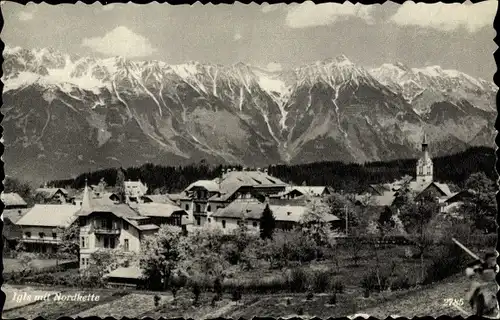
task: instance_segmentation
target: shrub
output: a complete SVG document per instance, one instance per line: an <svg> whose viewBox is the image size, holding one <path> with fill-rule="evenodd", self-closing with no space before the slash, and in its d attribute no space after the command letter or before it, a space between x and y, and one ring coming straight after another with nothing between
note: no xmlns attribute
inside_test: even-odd
<svg viewBox="0 0 500 320"><path fill-rule="evenodd" d="M161 300L160 296L156 295L154 297L154 304L157 309L159 306L160 300Z"/></svg>
<svg viewBox="0 0 500 320"><path fill-rule="evenodd" d="M442 280L453 275L463 271L465 269L466 265L467 258L462 250L458 246L449 244L442 247L434 253L429 266L427 267L426 274L423 284L429 284L433 282Z"/></svg>
<svg viewBox="0 0 500 320"><path fill-rule="evenodd" d="M411 286L410 281L408 277L404 275L399 275L395 277L390 286L391 290L406 290L410 288L411 288Z"/></svg>
<svg viewBox="0 0 500 320"><path fill-rule="evenodd" d="M218 277L217 277L214 282L214 286L213 286L215 294L216 294L216 299L218 300L222 298L223 290L221 279Z"/></svg>
<svg viewBox="0 0 500 320"><path fill-rule="evenodd" d="M361 281L361 287L369 292L377 291L379 292L388 289L389 285L388 277L386 275L380 274L378 277L376 272L374 271L364 275Z"/></svg>
<svg viewBox="0 0 500 320"><path fill-rule="evenodd" d="M287 289L288 285L287 280L282 277L274 277L270 278L267 278L254 280L247 284L246 289L251 292L262 293L260 294L272 293L276 293Z"/></svg>
<svg viewBox="0 0 500 320"><path fill-rule="evenodd" d="M238 287L234 289L232 293L232 301L236 301L234 302L241 300L242 295L242 291L241 287Z"/></svg>
<svg viewBox="0 0 500 320"><path fill-rule="evenodd" d="M363 295L364 298L369 298L370 294L370 290L368 288L364 288Z"/></svg>
<svg viewBox="0 0 500 320"><path fill-rule="evenodd" d="M288 284L290 291L295 292L303 292L307 290L307 276L303 269L293 269L288 280Z"/></svg>
<svg viewBox="0 0 500 320"><path fill-rule="evenodd" d="M312 300L313 296L314 296L312 292L308 292L306 296L306 300Z"/></svg>
<svg viewBox="0 0 500 320"><path fill-rule="evenodd" d="M289 298L287 298L286 303L287 305L291 305L291 299Z"/></svg>
<svg viewBox="0 0 500 320"><path fill-rule="evenodd" d="M300 230L295 229L291 231L282 232L276 232L272 240L266 241L262 256L270 263L272 268L282 268L288 265L290 261L307 262L312 261L318 256L320 249L311 236Z"/></svg>
<svg viewBox="0 0 500 320"><path fill-rule="evenodd" d="M335 280L332 285L332 289L337 293L343 293L344 291L344 287L343 283L339 280Z"/></svg>
<svg viewBox="0 0 500 320"><path fill-rule="evenodd" d="M337 301L337 299L336 292L335 292L330 296L329 300L329 304L331 305L335 305Z"/></svg>
<svg viewBox="0 0 500 320"><path fill-rule="evenodd" d="M192 292L194 296L194 300L193 304L196 305L198 304L200 295L201 293L201 289L199 284L198 283L194 283L192 286Z"/></svg>
<svg viewBox="0 0 500 320"><path fill-rule="evenodd" d="M122 297L128 295L129 293L123 290L119 290L121 291L116 291L112 293L112 296L118 296Z"/></svg>
<svg viewBox="0 0 500 320"><path fill-rule="evenodd" d="M303 315L304 313L303 309L304 308L300 307L297 312L298 315Z"/></svg>
<svg viewBox="0 0 500 320"><path fill-rule="evenodd" d="M324 271L319 271L315 273L314 273L312 282L314 291L318 293L322 293L324 292L328 289L329 285L330 274L328 272Z"/></svg>
<svg viewBox="0 0 500 320"><path fill-rule="evenodd" d="M238 248L236 244L230 242L228 243L224 243L221 248L222 254L225 260L229 262L231 265L235 265L239 262L241 257L241 253Z"/></svg>

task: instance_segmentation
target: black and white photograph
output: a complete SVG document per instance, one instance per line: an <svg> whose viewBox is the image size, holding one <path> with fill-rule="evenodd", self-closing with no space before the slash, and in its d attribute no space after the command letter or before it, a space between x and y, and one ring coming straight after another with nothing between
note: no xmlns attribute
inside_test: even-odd
<svg viewBox="0 0 500 320"><path fill-rule="evenodd" d="M451 3L387 2L382 4L338 3L315 3L309 0L301 3L197 4L83 2L59 4L1 1L0 8L4 22L0 35L2 43L2 162L5 174L2 192L2 319L113 317L120 318L250 319L254 317L295 318L400 318L452 316L500 319L497 295L497 238L496 103L495 20L499 1Z"/></svg>

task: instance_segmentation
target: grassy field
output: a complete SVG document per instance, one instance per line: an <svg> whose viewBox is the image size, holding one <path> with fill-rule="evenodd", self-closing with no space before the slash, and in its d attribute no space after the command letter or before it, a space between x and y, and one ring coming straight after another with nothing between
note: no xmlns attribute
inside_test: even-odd
<svg viewBox="0 0 500 320"><path fill-rule="evenodd" d="M99 302L43 301L3 312L3 319L10 319L21 317L32 319L38 316L42 316L47 319L55 319L61 316L84 317L94 315L103 318L109 316L117 318L125 316L141 318L145 317L160 318L158 317L211 318L221 317L230 318L249 318L256 316L290 317L296 315L322 317L339 317L357 313L366 313L382 319L390 315L397 315L409 317L428 315L436 317L443 315L455 316L459 315L468 316L461 311L469 311L466 305L459 309L445 304L443 299L447 298L462 299L469 283L461 276L451 278L445 281L428 286L404 291L384 292L372 295L368 298L363 298L357 290L349 289L342 294L338 294L336 304L330 304L330 294L314 294L310 300L305 293L297 294L244 294L239 302L231 301L231 296L227 293L213 307L211 301L214 293L202 293L198 306L193 306L193 294L186 290L179 291L174 302L172 295L165 293L161 294L160 306L155 308L153 294L136 292L129 294L111 290L103 290L81 291L74 289L61 291L62 294L72 294L80 291L82 295L91 292L100 296ZM32 294L44 291L38 288L16 288L18 292L31 290ZM4 291L13 289L8 287Z"/></svg>
<svg viewBox="0 0 500 320"><path fill-rule="evenodd" d="M141 317L159 318L160 316L193 318L197 319L222 317L227 318L251 318L255 316L276 317L291 317L295 316L327 318L332 317L341 317L358 313L365 313L383 319L391 315L396 315L409 317L429 315L436 317L443 315L456 316L460 315L467 316L467 306L463 306L461 310L445 304L443 298L449 298L462 299L469 283L464 279L458 276L443 282L428 286L407 291L384 292L372 295L368 298L364 298L355 292L351 290L337 296L337 300L334 305L330 304L330 294L315 294L309 301L305 294L295 294L243 295L242 299L237 302L231 301L230 295L226 295L212 307L211 302L212 294L203 294L200 298L200 305L193 306L193 297L187 292L178 296L175 303L169 303L149 312L143 313Z"/></svg>
<svg viewBox="0 0 500 320"><path fill-rule="evenodd" d="M174 300L170 292L161 292L161 300L157 308L154 303L154 294L137 291L124 292L119 290L101 289L90 289L84 292L76 288L35 287L19 286L13 287L4 286L10 310L3 311L3 319L22 317L29 319L41 316L47 319L55 319L63 315L75 317L98 316L102 318L109 316L119 318L124 316L141 318L145 317L160 318L158 317L211 318L221 317L230 318L250 318L256 315L262 316L289 317L294 315L326 317L339 317L357 313L365 313L384 318L389 315L398 315L410 317L417 315L451 315L466 315L458 309L444 304L443 298L463 299L468 284L463 277L453 277L443 282L424 287L407 290L373 293L367 298L363 297L363 290L360 283L363 276L375 270L377 257L381 271L386 272L394 265L394 274L407 277L411 285L416 284L421 272L420 260L407 257L403 245L378 250L378 257L368 248L359 252L359 262L355 264L351 253L344 251L338 252L337 259L307 263L303 267L310 270L328 270L332 273L330 281L340 281L344 286L344 291L337 295L336 304L331 303L332 290L328 289L323 293L317 293L307 299L307 292L297 293L282 292L271 294L264 294L252 291L244 292L241 300L237 302L232 301L230 291L225 292L222 300L212 305L213 292L202 292L198 306L193 305L193 294L187 289L181 289ZM23 306L11 302L14 290L19 293L25 291L38 294L42 292L60 292L67 295L78 292L82 294L92 293L100 295L99 301L41 301ZM239 271L226 281L250 282L265 278L282 277L287 270L273 270L266 268L258 268L248 271ZM290 265L287 269L293 269L295 265ZM430 262L426 258L425 265Z"/></svg>

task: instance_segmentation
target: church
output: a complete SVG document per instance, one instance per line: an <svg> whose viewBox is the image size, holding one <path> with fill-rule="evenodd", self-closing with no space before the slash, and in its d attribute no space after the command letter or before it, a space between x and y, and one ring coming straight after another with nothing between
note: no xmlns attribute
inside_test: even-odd
<svg viewBox="0 0 500 320"><path fill-rule="evenodd" d="M435 182L433 175L433 162L430 156L428 148L429 147L426 134L424 133L421 146L421 154L416 164L416 172L415 179L408 181L398 181L390 183L371 185L365 193L369 196L371 205L378 206L391 206L402 188L406 188L415 194L415 198L417 201L422 198L431 196L441 203L452 195L448 185L444 183Z"/></svg>

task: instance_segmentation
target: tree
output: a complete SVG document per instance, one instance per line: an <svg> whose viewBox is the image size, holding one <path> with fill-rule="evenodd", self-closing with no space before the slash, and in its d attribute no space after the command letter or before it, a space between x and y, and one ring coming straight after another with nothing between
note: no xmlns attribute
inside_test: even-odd
<svg viewBox="0 0 500 320"><path fill-rule="evenodd" d="M266 206L264 210L260 219L260 235L261 239L272 239L273 233L276 226L276 223L275 218L269 206L269 204L266 204Z"/></svg>
<svg viewBox="0 0 500 320"><path fill-rule="evenodd" d="M84 269L81 275L82 283L86 283L87 285L100 287L104 286L104 276L108 273L114 270L118 267L117 259L119 254L116 250L104 249L100 249L90 254L88 267Z"/></svg>
<svg viewBox="0 0 500 320"><path fill-rule="evenodd" d="M438 213L439 211L439 207L435 199L430 195L424 196L419 199L419 201L415 201L414 194L409 193L404 196L405 202L401 204L399 216L406 232L407 239L411 241L418 250L416 255L421 261L421 278L423 281L424 275L424 265L423 260L425 252L432 246L437 236L434 234L436 225L431 223Z"/></svg>
<svg viewBox="0 0 500 320"><path fill-rule="evenodd" d="M23 275L27 273L33 268L33 264L36 257L34 253L28 252L23 252L16 258L18 259L21 266L21 274L23 274Z"/></svg>
<svg viewBox="0 0 500 320"><path fill-rule="evenodd" d="M328 203L321 200L314 200L307 206L307 210L300 220L302 230L306 231L314 240L318 246L329 246L332 240L331 229L327 219L331 214L332 209Z"/></svg>
<svg viewBox="0 0 500 320"><path fill-rule="evenodd" d="M496 190L494 181L490 180L484 173L480 172L471 175L465 182L465 187L471 192L472 196L464 204L462 210L467 217L471 218L476 229L480 230L486 233L496 232L496 225L497 205L495 196L496 194Z"/></svg>
<svg viewBox="0 0 500 320"><path fill-rule="evenodd" d="M15 178L10 177L6 177L4 181L4 192L7 193L16 193L24 199L28 204L28 205L32 205L35 202L32 188L29 184L21 181Z"/></svg>
<svg viewBox="0 0 500 320"><path fill-rule="evenodd" d="M117 173L115 185L115 189L120 199L120 202L124 202L125 198L125 189L124 184L125 180L125 176L123 172L122 168L121 168L117 170Z"/></svg>
<svg viewBox="0 0 500 320"><path fill-rule="evenodd" d="M355 228L359 226L360 222L359 218L358 213L353 204L345 195L337 193L333 193L326 198L326 202L330 208L329 213L334 215L340 219L345 221L347 219L349 228Z"/></svg>
<svg viewBox="0 0 500 320"><path fill-rule="evenodd" d="M180 229L166 225L162 225L159 230L155 235L145 237L143 247L143 254L140 260L140 266L143 270L147 281L152 289L165 289L169 286L173 273L177 268L181 259L179 245L182 234Z"/></svg>
<svg viewBox="0 0 500 320"><path fill-rule="evenodd" d="M57 249L57 258L75 259L79 259L79 252L80 248L79 241L79 234L80 228L77 221L68 226L70 227L64 228L59 227L56 229L56 233L61 235L61 240L59 245Z"/></svg>

